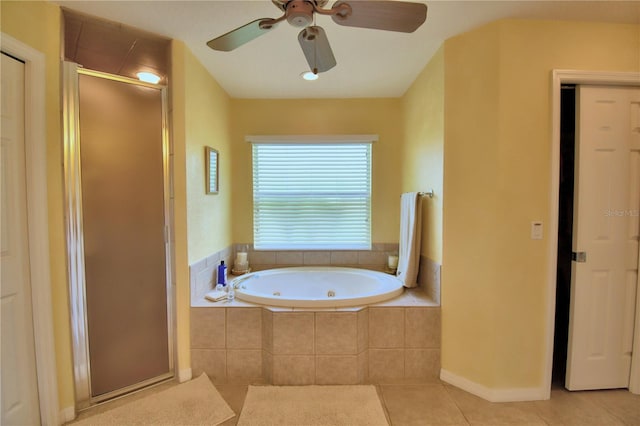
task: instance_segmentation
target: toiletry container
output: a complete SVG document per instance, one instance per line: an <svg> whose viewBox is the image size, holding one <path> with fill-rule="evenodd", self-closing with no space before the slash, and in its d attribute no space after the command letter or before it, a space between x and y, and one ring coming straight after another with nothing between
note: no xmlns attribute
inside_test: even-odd
<svg viewBox="0 0 640 426"><path fill-rule="evenodd" d="M225 290L227 281L227 267L223 259L218 267L217 272L217 281L216 290Z"/></svg>

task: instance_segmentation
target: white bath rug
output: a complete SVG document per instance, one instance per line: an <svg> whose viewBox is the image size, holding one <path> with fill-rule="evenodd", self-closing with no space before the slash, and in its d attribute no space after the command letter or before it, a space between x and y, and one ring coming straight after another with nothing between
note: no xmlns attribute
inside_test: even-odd
<svg viewBox="0 0 640 426"><path fill-rule="evenodd" d="M388 422L374 386L323 386L314 385L310 386L250 386L237 426L260 426L275 425L284 426L288 425L295 426L303 425L308 426L357 426L361 425L378 426L387 426Z"/></svg>
<svg viewBox="0 0 640 426"><path fill-rule="evenodd" d="M71 424L84 426L93 425L177 425L217 425L235 416L235 414L212 384L206 374L202 374L198 378L131 402L101 413L86 418Z"/></svg>

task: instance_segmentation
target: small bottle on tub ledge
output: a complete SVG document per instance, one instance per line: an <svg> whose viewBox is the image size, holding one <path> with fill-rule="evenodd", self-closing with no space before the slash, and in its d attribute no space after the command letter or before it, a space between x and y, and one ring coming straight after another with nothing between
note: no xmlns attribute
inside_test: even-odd
<svg viewBox="0 0 640 426"><path fill-rule="evenodd" d="M220 264L217 269L217 282L215 290L224 291L226 290L227 276L227 267L225 264L224 259Z"/></svg>

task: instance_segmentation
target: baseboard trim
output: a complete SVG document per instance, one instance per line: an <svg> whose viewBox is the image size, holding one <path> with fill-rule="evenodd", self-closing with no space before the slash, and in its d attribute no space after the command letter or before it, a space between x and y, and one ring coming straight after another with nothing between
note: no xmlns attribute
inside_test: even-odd
<svg viewBox="0 0 640 426"><path fill-rule="evenodd" d="M178 381L181 383L191 380L192 376L192 372L191 368L187 368L189 369L184 369L179 371L178 376Z"/></svg>
<svg viewBox="0 0 640 426"><path fill-rule="evenodd" d="M63 425L67 423L68 422L75 420L76 416L75 408L74 406L70 406L60 410L58 416L59 420L58 424Z"/></svg>
<svg viewBox="0 0 640 426"><path fill-rule="evenodd" d="M444 369L440 369L440 379L445 382L457 387L472 394L491 402L508 402L527 401L546 400L550 398L550 389L546 389L542 387L534 388L512 388L492 389L450 372Z"/></svg>

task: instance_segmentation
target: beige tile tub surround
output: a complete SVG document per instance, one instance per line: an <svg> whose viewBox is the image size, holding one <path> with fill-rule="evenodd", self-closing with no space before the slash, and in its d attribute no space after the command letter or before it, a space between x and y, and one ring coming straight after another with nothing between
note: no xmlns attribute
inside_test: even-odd
<svg viewBox="0 0 640 426"><path fill-rule="evenodd" d="M312 355L273 355L272 374L272 383L275 385L310 385L315 384L315 357Z"/></svg>
<svg viewBox="0 0 640 426"><path fill-rule="evenodd" d="M437 381L440 367L440 308L436 306L371 306L360 309L310 311L274 310L264 307L244 307L210 303L210 306L191 307L192 367L194 376L206 371L214 383L294 385L319 384L359 384L428 383Z"/></svg>
<svg viewBox="0 0 640 426"><path fill-rule="evenodd" d="M418 278L418 286L424 290L431 300L440 305L441 266L440 264L424 256L420 256L420 262Z"/></svg>
<svg viewBox="0 0 640 426"><path fill-rule="evenodd" d="M233 262L238 251L248 249L248 260L252 271L294 266L328 266L353 267L381 271L386 269L388 255L398 255L398 243L373 243L371 250L301 251L266 251L254 250L253 244L234 244L190 265L190 281L192 306L197 305L207 292L215 287L217 267L222 259L229 267L229 274L233 266ZM441 265L421 255L418 279L418 285L436 304L440 304L440 273Z"/></svg>
<svg viewBox="0 0 640 426"><path fill-rule="evenodd" d="M286 313L275 313L273 316L272 326L273 346L273 354L282 355L312 355L315 353L314 334L315 312L288 312Z"/></svg>
<svg viewBox="0 0 640 426"><path fill-rule="evenodd" d="M396 307L392 308L376 308L369 311L369 346L372 348L403 348L405 343L405 308Z"/></svg>
<svg viewBox="0 0 640 426"><path fill-rule="evenodd" d="M263 358L261 350L233 350L227 350L227 358L226 362L227 366L227 378L229 382L249 383L255 380L262 381L263 375L263 366L262 364Z"/></svg>
<svg viewBox="0 0 640 426"><path fill-rule="evenodd" d="M225 328L226 320L225 316L226 314L224 310L214 309L203 309L193 310L192 308L190 321L192 325L190 334L191 338L191 347L198 349L222 349L226 348L226 335Z"/></svg>
<svg viewBox="0 0 640 426"><path fill-rule="evenodd" d="M440 342L441 318L439 310L435 310L415 308L405 308L405 347L410 348L440 348ZM412 326L414 324L420 326Z"/></svg>
<svg viewBox="0 0 640 426"><path fill-rule="evenodd" d="M409 307L391 307L387 308L369 308L369 377L372 382L379 383L398 383L415 379L421 382L429 382L438 380L440 361L440 310Z"/></svg>
<svg viewBox="0 0 640 426"><path fill-rule="evenodd" d="M214 383L264 383L262 341L263 333L262 308L249 308L221 309L191 308L191 350L192 372L195 377L205 371Z"/></svg>
<svg viewBox="0 0 640 426"><path fill-rule="evenodd" d="M358 384L363 383L364 378L360 373L359 362L365 362L364 359L359 359L357 355L332 355L324 356L320 355L316 357L315 373L316 371L316 384L323 385L338 384L338 383L347 385L352 384Z"/></svg>
<svg viewBox="0 0 640 426"><path fill-rule="evenodd" d="M190 278L191 300L192 304L196 301L203 298L206 293L215 287L217 276L217 267L223 259L227 265L231 265L233 249L234 247L230 246L222 250L212 254L190 265ZM231 273L230 269L228 272Z"/></svg>
<svg viewBox="0 0 640 426"><path fill-rule="evenodd" d="M374 243L370 250L315 250L311 251L297 250L267 251L255 250L252 244L236 244L232 245L233 257L237 251L248 247L248 258L252 271L291 266L335 266L363 268L380 271L384 270L389 255L398 254L398 243Z"/></svg>
<svg viewBox="0 0 640 426"><path fill-rule="evenodd" d="M345 354L356 355L358 352L358 312L316 312L315 332L316 346L316 353L322 355L334 355Z"/></svg>
<svg viewBox="0 0 640 426"><path fill-rule="evenodd" d="M226 311L226 330L227 348L234 349L262 349L262 309L258 308L245 308L243 309L230 309Z"/></svg>
<svg viewBox="0 0 640 426"><path fill-rule="evenodd" d="M254 271L288 266L327 265L384 270L389 255L398 253L398 244L378 243L367 251L256 251L251 244L234 244L191 265L191 335L192 369L194 377L205 371L214 383L255 384L263 383L299 385L304 384L423 383L437 380L440 366L440 324L439 287L440 265L421 256L420 288L407 291L398 298L368 307L317 311L281 308L268 308L241 301L210 303L203 296L215 286L217 265L224 259L231 269L236 252L247 247L250 266Z"/></svg>

